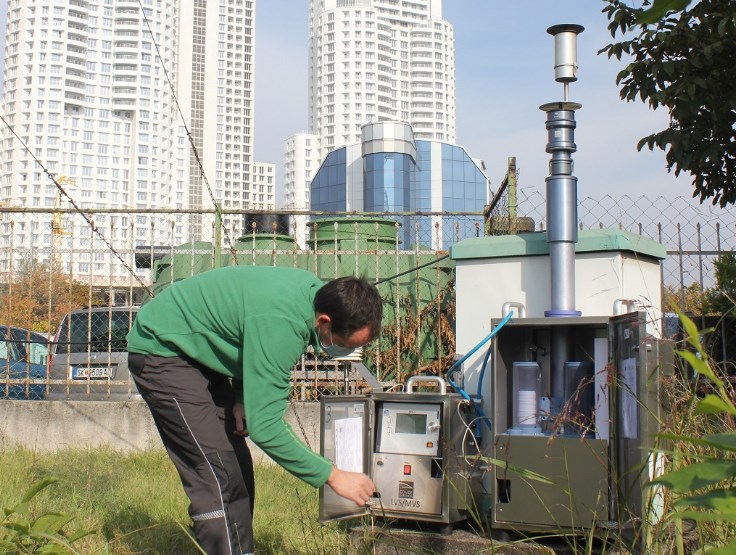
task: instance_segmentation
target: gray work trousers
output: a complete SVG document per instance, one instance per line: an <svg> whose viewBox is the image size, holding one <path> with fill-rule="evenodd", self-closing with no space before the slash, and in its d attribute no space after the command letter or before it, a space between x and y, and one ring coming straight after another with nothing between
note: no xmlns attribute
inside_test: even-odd
<svg viewBox="0 0 736 555"><path fill-rule="evenodd" d="M254 498L254 480L252 459L245 439L234 434L235 426L232 409L237 396L227 377L207 369L184 357L164 357L129 353L129 368L141 395L148 405L164 445L179 474L184 489L190 501L189 513L194 525L195 538L202 549L209 555L245 555L254 553L252 518Z"/></svg>

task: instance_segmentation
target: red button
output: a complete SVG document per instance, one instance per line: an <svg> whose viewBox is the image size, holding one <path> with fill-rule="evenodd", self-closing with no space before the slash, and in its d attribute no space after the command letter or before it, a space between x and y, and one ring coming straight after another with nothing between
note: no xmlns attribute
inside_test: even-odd
<svg viewBox="0 0 736 555"><path fill-rule="evenodd" d="M411 465L407 464L404 464L404 472L403 470L404 475L410 475L411 473Z"/></svg>

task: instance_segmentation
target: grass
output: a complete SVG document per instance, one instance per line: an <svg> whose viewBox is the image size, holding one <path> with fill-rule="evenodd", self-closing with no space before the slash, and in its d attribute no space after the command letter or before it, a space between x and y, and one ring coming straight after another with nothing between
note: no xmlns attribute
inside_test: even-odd
<svg viewBox="0 0 736 555"><path fill-rule="evenodd" d="M49 455L21 449L9 449L0 453L0 509L16 506L34 482L46 477L57 477L59 481L40 492L32 501L38 512L61 511L74 517L66 532L70 534L77 530L96 532L75 544L80 553L105 555L160 554L196 555L200 553L188 535L189 523L186 500L173 467L163 451L126 455L103 449L72 449ZM696 468L700 463L733 459L736 442L736 412L733 386L726 379L722 382L712 371L706 372L706 355L700 350L700 359L693 354L688 359L701 376L697 386L678 373L659 384L667 408L662 430L669 441L667 473L670 484L664 496L665 522L649 531L646 553L691 553L696 545L707 546L700 554L710 552L720 555L732 554L736 543L736 497L732 494L735 477L730 474L703 475L706 480L678 487L677 470L687 467ZM277 555L320 555L346 552L348 543L344 529L337 525L322 526L317 520L318 500L317 492L276 466L256 466L257 495L254 528L258 553ZM583 538L569 538L569 547L577 554L598 552L591 535ZM719 439L715 447L700 441L708 434ZM684 534L683 519L691 519L691 533ZM721 403L715 403L714 390L720 395ZM695 504L681 505L688 496ZM0 540L4 532L0 525Z"/></svg>
<svg viewBox="0 0 736 555"><path fill-rule="evenodd" d="M73 521L66 527L70 530L91 530L96 532L74 544L81 553L106 555L159 554L200 555L199 551L188 537L190 522L187 512L188 503L174 468L163 451L126 455L107 449L69 449L52 454L36 453L23 449L0 450L0 509L15 506L34 481L47 476L59 477L59 482L45 489L34 498L33 503L38 510L63 512L73 516ZM346 535L338 525L322 525L317 521L318 492L276 466L259 465L255 468L257 489L254 528L256 546L260 553L276 555L313 555L345 552L347 543Z"/></svg>

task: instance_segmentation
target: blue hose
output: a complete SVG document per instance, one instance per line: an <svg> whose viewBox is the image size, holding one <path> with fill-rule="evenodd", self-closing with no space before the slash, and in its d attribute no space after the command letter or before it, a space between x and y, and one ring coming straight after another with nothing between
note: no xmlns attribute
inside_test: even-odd
<svg viewBox="0 0 736 555"><path fill-rule="evenodd" d="M476 399L482 399L482 386L484 375L487 365L492 349L492 343L488 348L485 355L481 369L478 383L478 387L476 395Z"/></svg>
<svg viewBox="0 0 736 555"><path fill-rule="evenodd" d="M450 379L450 375L454 370L482 347L487 342L492 339L511 318L513 315L513 311L506 315L499 324L483 339L466 354L454 363L448 370L445 378L448 383L459 392L462 396L468 400L471 400L469 395Z"/></svg>
<svg viewBox="0 0 736 555"><path fill-rule="evenodd" d="M462 388L457 385L450 377L451 373L466 360L476 352L486 343L491 340L512 317L514 312L509 312L493 330L466 354L454 363L447 372L445 378L448 383L465 399L472 402L475 410L480 418L487 424L490 430L492 430L490 420L481 409L480 404L482 400L482 384L486 366L492 349L490 345L484 359L479 379L477 395L474 399Z"/></svg>

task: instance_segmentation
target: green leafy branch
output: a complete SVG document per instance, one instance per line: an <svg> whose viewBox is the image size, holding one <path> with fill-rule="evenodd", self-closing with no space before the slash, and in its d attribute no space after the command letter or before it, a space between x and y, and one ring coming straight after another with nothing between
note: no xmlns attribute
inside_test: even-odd
<svg viewBox="0 0 736 555"><path fill-rule="evenodd" d="M692 0L654 0L652 7L647 10L637 10L637 14L636 19L639 24L647 24L657 22L663 18L671 11L677 11L684 10Z"/></svg>

